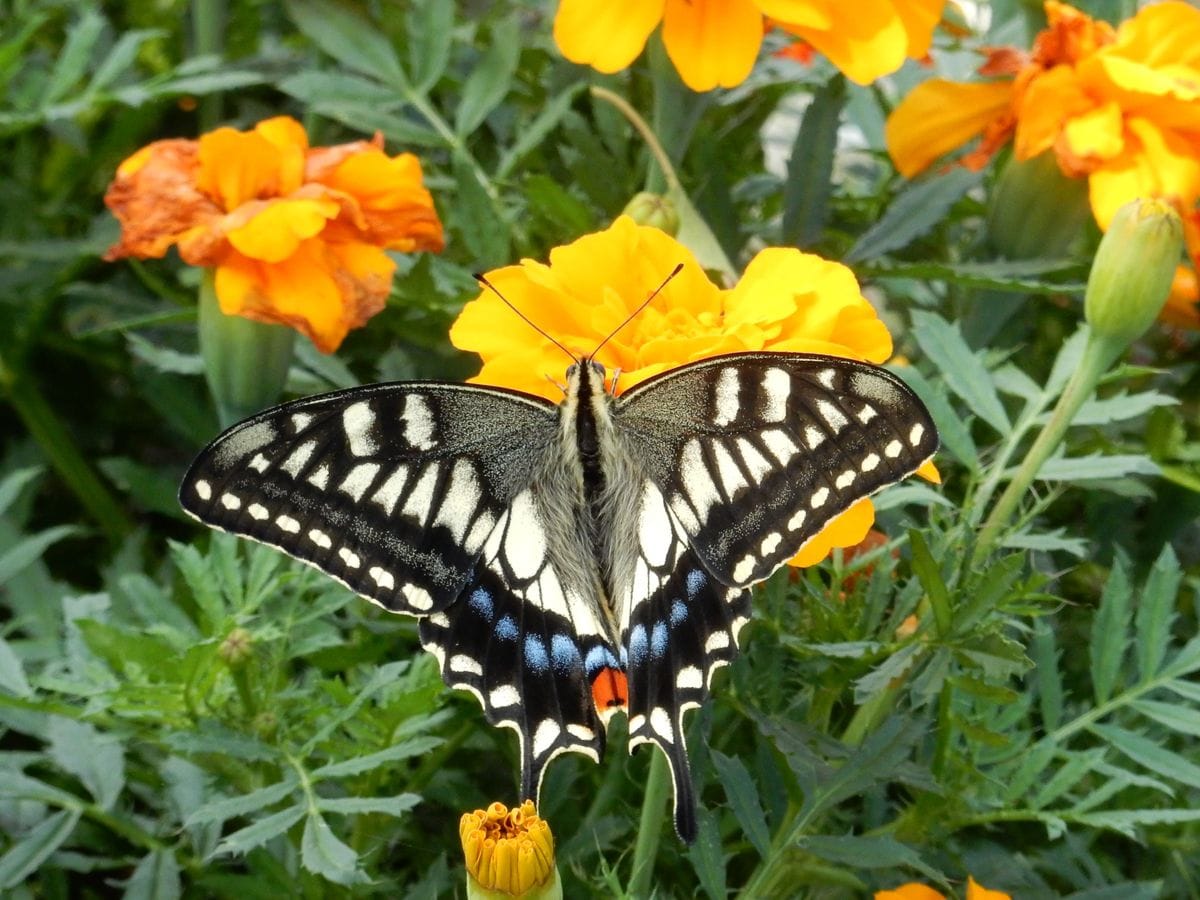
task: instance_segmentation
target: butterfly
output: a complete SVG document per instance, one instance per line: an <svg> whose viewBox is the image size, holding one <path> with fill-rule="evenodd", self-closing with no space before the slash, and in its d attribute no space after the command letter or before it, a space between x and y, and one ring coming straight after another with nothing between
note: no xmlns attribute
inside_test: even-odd
<svg viewBox="0 0 1200 900"><path fill-rule="evenodd" d="M705 701L715 670L735 657L739 632L750 616L750 587L774 573L832 519L856 501L914 472L939 446L935 427L924 405L897 376L870 364L830 356L779 352L743 352L681 365L617 394L593 353L570 365L561 403L505 388L414 381L364 386L285 403L229 428L200 453L181 483L180 502L188 513L208 525L271 545L323 571L386 610L418 616L422 646L437 657L446 684L473 692L491 723L515 729L520 741L522 796L536 800L547 763L570 750L600 761L608 723L619 710L628 715L629 747L651 742L665 754L673 777L675 831L689 844L697 834L696 803L685 740L683 713Z"/></svg>

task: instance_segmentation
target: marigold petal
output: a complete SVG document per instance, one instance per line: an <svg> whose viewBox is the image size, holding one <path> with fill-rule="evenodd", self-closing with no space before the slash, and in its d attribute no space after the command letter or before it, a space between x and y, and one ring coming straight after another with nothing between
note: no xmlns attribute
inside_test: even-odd
<svg viewBox="0 0 1200 900"><path fill-rule="evenodd" d="M752 69L762 42L763 30L762 13L752 0L666 0L663 24L663 39L666 50L685 84L693 90L700 92L719 87L733 87L744 81Z"/></svg>
<svg viewBox="0 0 1200 900"><path fill-rule="evenodd" d="M197 187L215 201L224 211L230 212L249 200L283 196L299 188L303 178L304 155L307 148L307 139L300 124L286 116L259 122L253 131L245 132L225 127L203 135L198 142L199 171L195 174Z"/></svg>
<svg viewBox="0 0 1200 900"><path fill-rule="evenodd" d="M1011 900L1010 894L997 890L991 890L980 885L969 875L966 893L966 900Z"/></svg>
<svg viewBox="0 0 1200 900"><path fill-rule="evenodd" d="M908 34L903 21L896 13L891 0L862 0L854 4L839 3L829 5L832 21L829 27L823 29L809 28L784 21L779 22L780 26L809 42L849 78L859 84L868 84L880 76L896 71L908 56Z"/></svg>
<svg viewBox="0 0 1200 900"><path fill-rule="evenodd" d="M1122 112L1116 103L1107 103L1066 122L1056 148L1061 168L1072 174L1084 174L1103 162L1120 154L1124 147L1124 126Z"/></svg>
<svg viewBox="0 0 1200 900"><path fill-rule="evenodd" d="M229 241L238 252L248 257L268 263L275 263L286 259L294 253L301 242L318 235L339 211L338 204L328 200L292 199L276 199L245 204L229 216L225 232Z"/></svg>
<svg viewBox="0 0 1200 900"><path fill-rule="evenodd" d="M925 461L916 471L916 475L934 484L940 485L943 481L939 471L934 463L932 459Z"/></svg>
<svg viewBox="0 0 1200 900"><path fill-rule="evenodd" d="M817 564L827 557L834 547L843 548L854 546L865 539L874 522L874 507L869 499L863 497L827 523L793 558L788 561L788 565L795 567L808 567Z"/></svg>
<svg viewBox="0 0 1200 900"><path fill-rule="evenodd" d="M830 0L756 0L757 5L765 15L776 22L785 22L794 26L825 30L832 28L835 20Z"/></svg>
<svg viewBox="0 0 1200 900"><path fill-rule="evenodd" d="M1030 159L1055 146L1064 123L1070 118L1085 115L1094 109L1097 103L1087 92L1074 69L1066 65L1061 65L1038 75L1027 82L1016 104L1017 123L1014 146L1015 155L1022 160Z"/></svg>
<svg viewBox="0 0 1200 900"><path fill-rule="evenodd" d="M875 892L874 900L945 900L944 895L932 888L922 884L910 882L892 889Z"/></svg>
<svg viewBox="0 0 1200 900"><path fill-rule="evenodd" d="M1189 267L1180 265L1177 270L1168 298L1160 317L1163 322L1172 325L1194 329L1200 329L1200 283L1195 270Z"/></svg>
<svg viewBox="0 0 1200 900"><path fill-rule="evenodd" d="M926 168L930 163L982 133L989 123L1005 114L1009 109L1012 97L1011 82L960 83L939 79L931 79L916 86L892 112L885 125L885 137L888 150L899 172L910 178Z"/></svg>
<svg viewBox="0 0 1200 900"><path fill-rule="evenodd" d="M1106 56L1120 56L1139 61L1152 69L1179 65L1200 68L1200 11L1191 4L1180 0L1169 0L1144 7L1133 17L1124 21L1117 30L1115 40L1102 53Z"/></svg>
<svg viewBox="0 0 1200 900"><path fill-rule="evenodd" d="M907 56L913 59L922 59L928 54L932 44L933 33L941 20L947 0L895 0L894 5L897 14L901 20L907 36L908 45Z"/></svg>
<svg viewBox="0 0 1200 900"><path fill-rule="evenodd" d="M1102 229L1106 228L1118 208L1130 200L1139 197L1152 197L1178 201L1186 207L1200 197L1200 136L1182 134L1162 128L1147 119L1128 117L1126 121L1126 150L1092 172L1089 178L1089 196L1094 216Z"/></svg>
<svg viewBox="0 0 1200 900"><path fill-rule="evenodd" d="M601 72L613 73L629 66L640 54L648 38L663 17L665 0L560 0L553 27L554 39L564 56L572 62L589 65Z"/></svg>

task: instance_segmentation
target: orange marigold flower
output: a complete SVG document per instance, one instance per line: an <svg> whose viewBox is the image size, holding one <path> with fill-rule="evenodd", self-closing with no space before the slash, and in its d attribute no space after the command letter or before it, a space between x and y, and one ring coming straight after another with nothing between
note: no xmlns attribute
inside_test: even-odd
<svg viewBox="0 0 1200 900"><path fill-rule="evenodd" d="M933 888L914 882L910 882L889 890L879 891L874 894L875 900L945 900L944 895ZM969 876L966 894L967 900L1011 900L1010 895L1001 891L988 889L978 884L973 878Z"/></svg>
<svg viewBox="0 0 1200 900"><path fill-rule="evenodd" d="M678 365L730 352L765 350L820 353L880 363L891 357L892 340L847 267L795 249L764 249L751 261L737 285L726 290L714 285L688 250L671 236L621 216L608 228L551 251L549 265L530 260L487 273L488 280L519 310L581 357L588 354L612 333L597 357L610 373L619 371L618 392ZM489 290L467 304L449 332L454 346L480 354L484 365L473 381L519 389L557 401L562 396L547 375L559 376L565 366L561 351L524 323ZM803 549L793 563L810 566L826 556L832 547L852 546L864 538L874 519L871 502L864 499L835 519ZM659 297L622 329L612 334L674 267L682 262L682 269L663 289Z"/></svg>
<svg viewBox="0 0 1200 900"><path fill-rule="evenodd" d="M310 148L303 127L287 116L264 120L248 132L222 127L195 140L174 139L154 142L122 162L104 200L122 225L121 240L106 253L106 259L160 257L173 245L186 263L215 269L216 292L223 313L288 325L307 335L322 352L334 352L350 329L360 326L384 307L396 265L384 251L440 251L444 244L442 227L424 184L419 161L409 153L390 158L383 150L382 136L331 147Z"/></svg>
<svg viewBox="0 0 1200 900"><path fill-rule="evenodd" d="M561 0L554 24L554 37L564 55L573 62L589 65L608 74L629 66L640 54L653 30L661 23L663 41L668 54L684 82L696 92L738 85L749 75L761 46L765 26L774 24L797 36L825 55L851 79L864 85L899 68L906 58L920 59L926 55L945 0L866 0L852 5L836 0L650 0Z"/></svg>
<svg viewBox="0 0 1200 900"><path fill-rule="evenodd" d="M554 855L554 840L548 823L537 815L533 801L525 800L522 805L511 810L499 802L492 803L487 809L464 814L460 821L460 837L471 887L478 887L486 891L522 897L561 897Z"/></svg>

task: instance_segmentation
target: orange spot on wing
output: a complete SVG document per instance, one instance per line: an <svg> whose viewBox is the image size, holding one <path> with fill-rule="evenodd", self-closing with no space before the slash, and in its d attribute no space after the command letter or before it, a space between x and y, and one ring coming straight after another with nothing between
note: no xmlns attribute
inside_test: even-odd
<svg viewBox="0 0 1200 900"><path fill-rule="evenodd" d="M593 698L597 711L602 714L615 709L622 709L627 706L628 692L626 676L622 671L609 667L600 670L592 683Z"/></svg>

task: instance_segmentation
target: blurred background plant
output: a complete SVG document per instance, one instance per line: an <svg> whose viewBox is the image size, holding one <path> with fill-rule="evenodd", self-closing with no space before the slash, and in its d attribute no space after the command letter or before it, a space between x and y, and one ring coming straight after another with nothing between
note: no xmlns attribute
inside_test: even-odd
<svg viewBox="0 0 1200 900"><path fill-rule="evenodd" d="M980 549L975 535L1021 467L1085 354L1083 286L1099 237L1076 183L1057 178L1054 222L1026 212L1019 199L1055 175L1006 168L1006 150L979 171L938 163L912 182L899 177L883 147L886 117L914 86L936 75L961 82L980 66L979 46L1029 47L1046 22L1039 5L1011 0L946 6L929 56L862 88L782 31L769 32L749 77L725 91L690 93L655 35L632 66L607 75L566 62L552 40L553 4L416 1L400 6L312 0L110 4L0 1L0 610L0 892L16 897L439 896L463 885L458 818L497 799L515 806L516 745L508 731L487 728L473 698L446 691L409 618L391 617L276 552L201 532L178 509L174 493L185 465L219 428L199 349L196 301L202 273L175 260L102 263L119 230L101 200L120 162L149 142L293 115L316 147L383 136L389 154L417 153L447 236L444 254L393 254L398 273L384 309L328 356L300 338L285 383L289 396L401 377L466 378L479 362L449 347L448 327L477 288L469 273L534 257L607 225L641 190L667 195L682 238L713 270L739 269L764 245L796 246L850 264L896 337L895 367L931 407L942 436L942 488L905 483L876 498L882 540L761 588L739 661L717 680L714 701L690 719L693 764L705 805L696 846L677 845L663 810L655 843L638 820L650 753L627 757L618 732L601 767L570 755L553 764L539 815L551 825L564 895L759 896L863 894L917 880L960 895L967 877L1020 897L1200 896L1200 702L1196 591L1200 560L1196 332L1156 324L1108 371ZM1137 11L1130 0L1096 0L1079 8L1116 25ZM626 103L654 136L649 142L608 95Z"/></svg>

